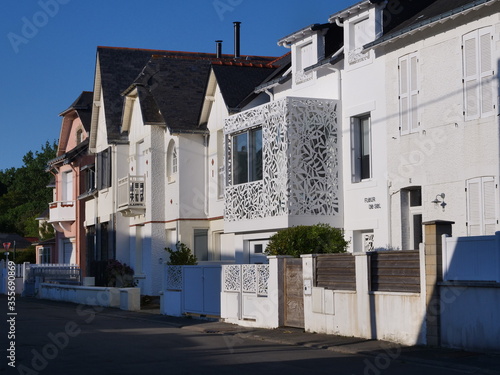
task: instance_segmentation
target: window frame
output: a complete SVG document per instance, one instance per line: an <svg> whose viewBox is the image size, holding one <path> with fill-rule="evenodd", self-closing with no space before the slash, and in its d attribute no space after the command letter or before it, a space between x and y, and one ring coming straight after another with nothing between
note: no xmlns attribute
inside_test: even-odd
<svg viewBox="0 0 500 375"><path fill-rule="evenodd" d="M463 94L463 114L466 121L475 120L491 116L494 114L496 107L496 97L494 81L495 72L494 52L494 31L492 25L474 30L462 36L462 72ZM486 108L485 96L489 98L491 107ZM474 69L474 72L469 72L469 69ZM484 43L486 35L487 44ZM469 48L474 48L473 52Z"/></svg>
<svg viewBox="0 0 500 375"><path fill-rule="evenodd" d="M166 163L167 169L166 174L168 183L172 183L176 181L176 177L178 172L178 157L176 143L172 138L169 142L167 150L167 158Z"/></svg>
<svg viewBox="0 0 500 375"><path fill-rule="evenodd" d="M371 118L370 113L364 113L366 114L351 117L351 166L352 182L357 183L370 180L373 176L372 160L373 158L372 139ZM363 128L366 124L368 128L368 140L365 136L365 132ZM363 160L365 156L369 156L367 161ZM368 142L368 150L365 149L367 140ZM364 123L365 119L369 122Z"/></svg>
<svg viewBox="0 0 500 375"><path fill-rule="evenodd" d="M420 91L419 74L419 59L417 51L398 58L398 74L399 94L398 98L399 104L399 129L401 135L405 135L418 132L420 127L419 108L419 95Z"/></svg>
<svg viewBox="0 0 500 375"><path fill-rule="evenodd" d="M232 185L237 185L263 180L263 126L257 126L244 130L244 131L231 134L231 144L232 148L231 163L231 180ZM236 158L243 155L239 155L236 149L238 146L237 137L241 137L246 135L246 142L243 144L248 148L246 153L244 171L246 171L246 177L239 179L243 175L240 173L236 173L235 171L242 163ZM252 136L258 132L260 132L260 148L257 145L259 144L258 140ZM258 153L260 149L260 166L258 164Z"/></svg>

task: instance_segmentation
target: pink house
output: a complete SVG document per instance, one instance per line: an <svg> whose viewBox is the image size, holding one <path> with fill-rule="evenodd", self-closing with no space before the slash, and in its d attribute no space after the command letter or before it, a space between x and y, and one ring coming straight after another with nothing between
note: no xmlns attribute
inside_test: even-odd
<svg viewBox="0 0 500 375"><path fill-rule="evenodd" d="M82 274L85 275L86 266L86 235L83 221L78 219L85 217L85 198L91 194L94 189L94 156L88 154L88 136L90 128L93 92L83 92L70 107L59 115L63 117L59 141L57 156L48 163L48 170L55 178L53 202L49 203L49 215L48 222L56 229L55 250L49 255L44 257L39 254L38 259L42 259L46 263L53 263L78 264L82 269Z"/></svg>

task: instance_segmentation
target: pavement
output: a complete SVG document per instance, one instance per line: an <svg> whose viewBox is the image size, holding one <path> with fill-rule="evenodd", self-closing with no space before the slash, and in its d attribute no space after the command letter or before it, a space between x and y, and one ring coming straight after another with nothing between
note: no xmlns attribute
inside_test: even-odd
<svg viewBox="0 0 500 375"><path fill-rule="evenodd" d="M247 338L255 339L280 344L301 346L342 353L360 355L367 357L369 361L373 361L377 368L382 368L385 362L395 361L422 364L445 369L452 369L474 374L500 374L500 353L471 352L462 350L425 346L403 346L399 344L384 341L305 332L302 328L288 328L269 329L244 327L215 320L204 320L191 317L175 317L160 315L160 310L153 305L138 312L132 312L113 309L107 309L102 313L126 319L140 319L158 322L177 328L212 334L226 335L228 340L232 340L235 344L243 342Z"/></svg>

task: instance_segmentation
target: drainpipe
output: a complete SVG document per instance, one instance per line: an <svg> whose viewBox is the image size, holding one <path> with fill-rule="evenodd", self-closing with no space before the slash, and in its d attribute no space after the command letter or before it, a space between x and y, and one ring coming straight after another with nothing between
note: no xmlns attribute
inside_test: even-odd
<svg viewBox="0 0 500 375"><path fill-rule="evenodd" d="M204 197L204 212L206 217L208 218L209 200L209 172L208 141L209 135L205 134L204 137L204 162L205 166L204 171L204 184L205 188Z"/></svg>

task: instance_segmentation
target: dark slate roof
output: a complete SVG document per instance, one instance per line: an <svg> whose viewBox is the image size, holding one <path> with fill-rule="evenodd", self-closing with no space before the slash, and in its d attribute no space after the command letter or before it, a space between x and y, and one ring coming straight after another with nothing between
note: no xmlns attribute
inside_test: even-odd
<svg viewBox="0 0 500 375"><path fill-rule="evenodd" d="M89 138L87 138L84 140L75 147L67 152L55 158L48 161L47 164L47 171L56 166L60 164L68 164L77 158L78 156L87 154L89 143Z"/></svg>
<svg viewBox="0 0 500 375"><path fill-rule="evenodd" d="M19 235L14 233L0 233L0 249L4 250L3 243L9 242L11 243L10 247L9 252L12 252L14 247L14 240L16 243L16 249L25 249L29 247L32 243L30 241ZM12 259L11 256L10 259Z"/></svg>
<svg viewBox="0 0 500 375"><path fill-rule="evenodd" d="M402 35L431 23L435 22L473 7L487 3L497 1L494 0L411 0L407 0L408 4L403 4L404 14L408 13L411 17L407 17L391 27L387 28L382 37L373 42L364 47L368 48Z"/></svg>
<svg viewBox="0 0 500 375"><path fill-rule="evenodd" d="M158 56L184 58L203 61L216 60L216 54L184 52L107 47L98 47L97 56L100 68L102 91L104 101L107 131L109 142L127 141L127 135L120 133L123 105L123 99L121 95L136 79L140 73L151 74L143 69L153 56ZM198 91L197 85L192 78L177 75L179 84L174 84L166 72L159 75L161 80L170 85L165 91L166 97L155 104L162 112L167 109L175 108L171 102L181 103L184 107L186 103L182 103L177 98L182 83L193 86L188 90ZM170 110L167 120L168 124L176 124L180 128L185 128L190 121L191 115L185 114L174 115ZM207 79L209 63L204 63L193 63L193 77ZM240 58L267 63L275 58L260 56L244 56ZM147 118L150 119L153 102L147 97ZM187 73L191 74L185 63L179 62L180 69ZM223 59L229 59L231 55L223 55ZM157 116L152 116L153 120L157 120ZM160 62L160 67L166 64ZM194 112L192 107L188 112ZM151 64L157 64L157 60ZM136 82L143 84L148 82ZM159 98L160 94L154 96ZM146 94L143 90L142 95Z"/></svg>
<svg viewBox="0 0 500 375"><path fill-rule="evenodd" d="M250 95L254 93L255 88L259 85L277 69L273 66L237 65L230 64L232 65L214 63L212 67L223 97L227 107L231 110L237 109L242 102Z"/></svg>
<svg viewBox="0 0 500 375"><path fill-rule="evenodd" d="M71 111L76 111L78 115L82 122L84 128L86 132L90 132L91 119L92 115L93 92L84 91L80 95L70 106L70 107L61 113L60 116L64 116L67 113Z"/></svg>

